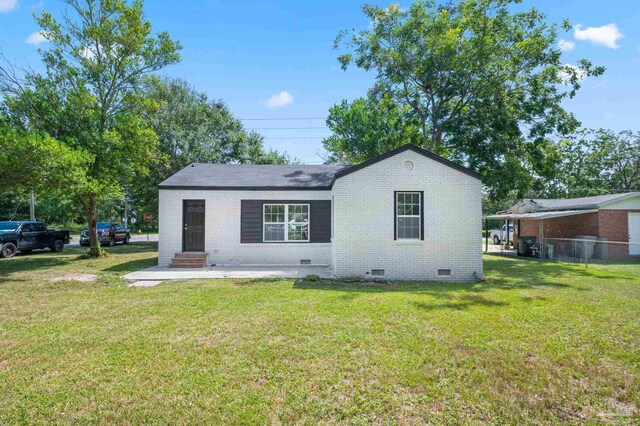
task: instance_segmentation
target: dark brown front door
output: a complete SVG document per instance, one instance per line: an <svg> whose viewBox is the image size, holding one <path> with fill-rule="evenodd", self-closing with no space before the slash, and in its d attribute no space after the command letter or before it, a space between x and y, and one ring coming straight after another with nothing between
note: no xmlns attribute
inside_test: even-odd
<svg viewBox="0 0 640 426"><path fill-rule="evenodd" d="M183 200L183 251L197 251L204 252L205 246L204 242L205 222L205 200Z"/></svg>

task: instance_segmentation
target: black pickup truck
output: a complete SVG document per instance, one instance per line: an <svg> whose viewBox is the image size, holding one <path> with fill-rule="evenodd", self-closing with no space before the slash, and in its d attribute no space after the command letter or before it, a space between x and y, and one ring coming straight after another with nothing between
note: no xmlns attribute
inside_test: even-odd
<svg viewBox="0 0 640 426"><path fill-rule="evenodd" d="M6 222L0 222L0 257L5 258L9 258L14 256L19 251L23 253L29 253L33 250L45 249L49 248L50 250L58 253L64 251L64 245L69 243L70 236L68 230L48 230L43 222L23 221L10 221Z"/></svg>

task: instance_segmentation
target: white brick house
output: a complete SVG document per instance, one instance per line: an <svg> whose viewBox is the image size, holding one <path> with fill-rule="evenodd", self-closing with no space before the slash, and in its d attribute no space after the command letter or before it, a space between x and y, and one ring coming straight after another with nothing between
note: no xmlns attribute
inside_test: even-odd
<svg viewBox="0 0 640 426"><path fill-rule="evenodd" d="M412 145L407 145L355 166L278 166L193 164L160 184L159 211L159 265L168 265L178 252L207 252L210 265L276 265L305 264L330 265L337 277L378 276L386 278L469 282L483 277L481 245L481 177L474 172Z"/></svg>

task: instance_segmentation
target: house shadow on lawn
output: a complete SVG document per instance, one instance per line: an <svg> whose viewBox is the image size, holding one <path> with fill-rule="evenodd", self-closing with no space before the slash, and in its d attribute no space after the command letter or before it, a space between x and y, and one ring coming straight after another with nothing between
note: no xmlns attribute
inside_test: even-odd
<svg viewBox="0 0 640 426"><path fill-rule="evenodd" d="M465 310L471 307L477 306L490 307L499 307L508 305L507 302L488 299L480 295L463 295L450 302L432 304L421 302L415 302L413 305L420 309L429 311L454 309L455 310Z"/></svg>
<svg viewBox="0 0 640 426"><path fill-rule="evenodd" d="M634 280L632 276L587 269L578 265L522 259L507 259L497 256L486 256L484 261L485 273L485 280L477 283L469 283L385 280L375 281L363 281L357 278L337 280L312 278L297 279L293 281L292 290L310 290L334 292L339 300L349 303L367 294L392 293L400 292L429 298L415 300L411 302L418 308L425 311L434 311L446 309L457 310L465 310L475 307L489 307L498 308L506 306L510 303L501 299L499 291L519 291L535 289L549 289L559 291L593 291L589 287L583 284L587 279L600 280L604 283L613 280ZM259 286L271 282L281 282L285 285L291 285L291 279L247 279L239 280L235 285L244 286ZM543 296L524 293L519 295L523 303L544 303L549 300Z"/></svg>
<svg viewBox="0 0 640 426"><path fill-rule="evenodd" d="M294 282L293 288L303 290L325 290L349 292L373 293L384 292L408 292L418 294L426 294L445 299L450 298L452 294L477 294L497 289L504 290L522 290L538 288L571 289L582 291L591 291L588 287L569 283L573 277L575 283L580 282L575 277L592 277L598 279L632 280L632 277L600 271L592 271L571 265L522 259L505 259L497 256L485 258L484 264L485 270L485 280L477 283L460 283L417 281L377 281L373 282L356 280L315 280L299 279ZM476 304L482 304L483 300L477 299ZM469 303L474 301L468 298Z"/></svg>
<svg viewBox="0 0 640 426"><path fill-rule="evenodd" d="M312 281L301 279L294 282L293 288L301 290L314 290L344 292L337 297L346 302L350 302L369 293L396 293L400 292L418 296L428 296L430 299L415 300L411 302L417 308L426 311L449 310L458 310L462 311L476 306L489 307L500 307L509 305L506 301L496 300L485 297L482 293L497 287L486 283L454 283L403 281L386 281L370 282L330 280Z"/></svg>
<svg viewBox="0 0 640 426"><path fill-rule="evenodd" d="M127 273L137 271L159 265L158 264L158 257L153 257L149 258L140 259L114 265L107 268L103 269L103 271L114 272L118 272Z"/></svg>

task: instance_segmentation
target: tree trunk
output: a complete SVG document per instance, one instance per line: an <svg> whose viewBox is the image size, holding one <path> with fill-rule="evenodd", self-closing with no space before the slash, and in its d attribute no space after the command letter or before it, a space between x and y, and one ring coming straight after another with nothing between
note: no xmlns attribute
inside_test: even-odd
<svg viewBox="0 0 640 426"><path fill-rule="evenodd" d="M90 249L88 254L92 258L97 258L103 255L97 233L97 220L96 216L97 204L97 198L96 194L92 193L88 195L88 198L84 204L88 222L89 226L89 231Z"/></svg>
<svg viewBox="0 0 640 426"><path fill-rule="evenodd" d="M430 145L427 149L437 155L442 155L442 151L443 134L440 129L434 129L432 132L432 136L430 140Z"/></svg>

